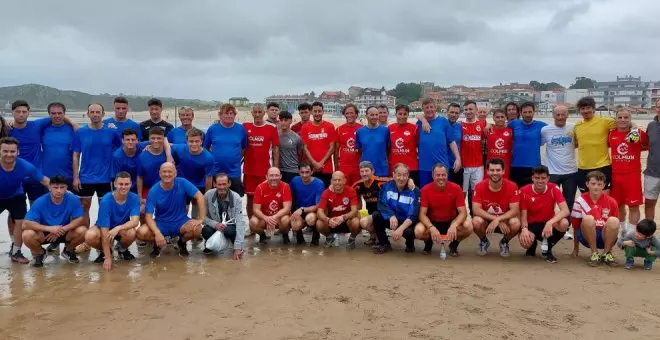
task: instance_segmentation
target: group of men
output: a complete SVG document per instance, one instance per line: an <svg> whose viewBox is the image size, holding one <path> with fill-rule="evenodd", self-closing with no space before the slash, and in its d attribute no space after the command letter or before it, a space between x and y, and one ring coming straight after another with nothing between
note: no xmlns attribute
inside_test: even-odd
<svg viewBox="0 0 660 340"><path fill-rule="evenodd" d="M396 122L388 125L388 107L367 107L365 126L357 122L359 109L350 103L341 110L346 122L336 127L324 118L323 103L302 104L297 108L302 120L293 125L293 115L273 103L252 106L252 122L236 123L236 108L226 103L219 108L219 120L204 133L193 126L194 111L186 107L179 109L180 127L175 128L161 118L162 104L157 98L148 102L150 119L138 124L127 117L128 101L118 96L113 103L114 116L107 119L100 103L88 106L89 123L81 128L66 117L64 104L49 104L47 118L29 121L29 103L17 100L12 106L14 120L1 144L0 209L10 211L11 257L15 262L28 263L21 251L23 241L32 252L35 265L43 265L43 256L65 242L61 255L77 263L75 248L81 244L101 250L96 262L112 267L112 242L123 260L134 259L128 248L134 240L153 244L152 256L157 256L170 239L178 239L179 255L188 256L187 241L221 232L234 243L234 258L241 258L244 233L241 196L247 195L247 226L264 242L277 230L288 244L291 229L300 245L305 243L303 229L312 229L311 245L318 245L323 233L326 247L336 243L338 234L349 233L348 247L355 247L355 238L363 229L370 233L375 254L391 251L388 228L392 239L406 238L406 251L414 252L414 239L424 240L427 254L435 243L448 243L450 255L456 256L459 242L474 233L480 238L478 254L486 254L490 244L487 235L501 232L500 255L509 256L509 241L518 235L529 256L535 254L537 241L543 242L542 255L548 262L557 262L551 251L572 223L576 233L574 255L580 241L592 250L591 263L616 263L610 251L615 244L620 226L625 226L626 206L630 225L639 223L642 194L640 153L649 150L645 180L646 218L652 220L655 203L660 193L660 148L658 114L645 131L632 126L630 111L621 108L615 119L596 116L593 98L582 98L577 105L583 120L574 125L567 123L568 109L558 105L553 112L554 124L534 120L534 103L512 104L493 111L493 123L487 123L485 113L472 101L449 105L446 117L438 115L434 102L425 98L417 124L409 123L410 109L405 105L396 106ZM89 207L94 194L101 201L96 224L90 226ZM546 149L546 166L541 165L541 145ZM226 214L234 221L225 226ZM461 108L466 118L459 123ZM583 194L575 201L578 187ZM27 212L26 193L31 206Z"/></svg>

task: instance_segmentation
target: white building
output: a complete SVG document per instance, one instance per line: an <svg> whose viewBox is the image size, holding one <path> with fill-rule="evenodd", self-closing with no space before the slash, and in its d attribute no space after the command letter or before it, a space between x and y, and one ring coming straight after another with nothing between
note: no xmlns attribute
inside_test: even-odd
<svg viewBox="0 0 660 340"><path fill-rule="evenodd" d="M558 103L560 96L561 98L560 93L553 91L541 91L536 94L535 95L535 102L540 103L548 102L553 103Z"/></svg>
<svg viewBox="0 0 660 340"><path fill-rule="evenodd" d="M386 91L382 91L378 89L366 89L363 95L358 97L355 101L355 104L360 110L365 109L370 106L386 105L389 108L393 108L396 104L396 97L387 95Z"/></svg>
<svg viewBox="0 0 660 340"><path fill-rule="evenodd" d="M564 93L564 103L571 104L577 104L578 100L584 97L590 96L589 95L589 89L567 89Z"/></svg>
<svg viewBox="0 0 660 340"><path fill-rule="evenodd" d="M616 81L600 82L595 82L595 88L590 90L590 95L594 97L597 106L632 106L646 107L650 101L648 90L649 84L642 81L640 77L624 76L626 77L617 77Z"/></svg>

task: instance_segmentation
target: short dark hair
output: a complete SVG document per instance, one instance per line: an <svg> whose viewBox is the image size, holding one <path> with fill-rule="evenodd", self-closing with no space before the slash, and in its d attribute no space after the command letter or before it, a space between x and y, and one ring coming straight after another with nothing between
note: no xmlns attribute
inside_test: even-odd
<svg viewBox="0 0 660 340"><path fill-rule="evenodd" d="M122 131L122 139L124 136L135 135L137 138L137 131L132 128L127 128Z"/></svg>
<svg viewBox="0 0 660 340"><path fill-rule="evenodd" d="M451 102L448 106L448 110L453 107L458 108L460 112L461 106L457 103L452 102L452 104Z"/></svg>
<svg viewBox="0 0 660 340"><path fill-rule="evenodd" d="M431 173L435 172L436 169L445 169L448 173L448 167L441 163L436 163L433 167Z"/></svg>
<svg viewBox="0 0 660 340"><path fill-rule="evenodd" d="M186 140L190 139L192 137L201 137L203 141L204 134L203 131L195 127L193 127L188 131L186 133Z"/></svg>
<svg viewBox="0 0 660 340"><path fill-rule="evenodd" d="M286 119L288 120L293 118L292 114L289 112L285 110L279 112L279 117L278 115L279 120L283 120Z"/></svg>
<svg viewBox="0 0 660 340"><path fill-rule="evenodd" d="M26 100L15 100L11 105L11 109L12 111L19 107L23 106L27 107L28 110L30 110L30 107Z"/></svg>
<svg viewBox="0 0 660 340"><path fill-rule="evenodd" d="M104 114L105 112L105 110L103 105L99 103L91 103L88 105L88 109L87 110L89 114L89 108L94 105L97 105L101 107L101 110Z"/></svg>
<svg viewBox="0 0 660 340"><path fill-rule="evenodd" d="M374 105L372 105L368 106L365 110L365 115L370 109L374 108L372 109L378 109L378 107Z"/></svg>
<svg viewBox="0 0 660 340"><path fill-rule="evenodd" d="M606 177L604 173L600 171L596 170L594 171L590 171L586 176L586 182L590 181L592 178L596 180L597 181L605 182L606 181Z"/></svg>
<svg viewBox="0 0 660 340"><path fill-rule="evenodd" d="M148 99L147 106L153 106L153 105L157 106L161 108L163 107L162 101L160 99L154 98Z"/></svg>
<svg viewBox="0 0 660 340"><path fill-rule="evenodd" d="M214 175L213 181L216 182L218 178L223 178L223 177L227 178L229 183L231 184L231 180L228 175L228 174L223 172L219 172Z"/></svg>
<svg viewBox="0 0 660 340"><path fill-rule="evenodd" d="M163 129L157 126L152 126L148 131L149 136L154 135L158 135L165 136L165 133Z"/></svg>
<svg viewBox="0 0 660 340"><path fill-rule="evenodd" d="M546 174L544 175L549 175L549 170L547 166L543 165L538 165L540 166L537 166L532 169L532 173L535 175L541 175Z"/></svg>
<svg viewBox="0 0 660 340"><path fill-rule="evenodd" d="M379 110L380 109L385 109L389 110L388 106L384 104L381 104L377 106Z"/></svg>
<svg viewBox="0 0 660 340"><path fill-rule="evenodd" d="M309 103L305 102L304 103L300 103L297 108L298 111L307 110L311 110L312 108L312 107Z"/></svg>
<svg viewBox="0 0 660 340"><path fill-rule="evenodd" d="M277 107L279 110L280 106L278 103L274 102L269 102L266 107L268 110L271 107Z"/></svg>
<svg viewBox="0 0 660 340"><path fill-rule="evenodd" d="M651 237L655 234L657 226L655 222L653 220L647 219L642 219L636 226L636 231L643 235L647 237Z"/></svg>
<svg viewBox="0 0 660 340"><path fill-rule="evenodd" d="M500 165L502 169L505 169L505 164L503 160L499 158L493 158L489 160L488 160L486 164L486 169L489 169L491 165Z"/></svg>
<svg viewBox="0 0 660 340"><path fill-rule="evenodd" d="M476 108L477 105L476 102L472 100L467 100L466 102L465 100L463 107L467 107L468 105L473 104L474 104Z"/></svg>
<svg viewBox="0 0 660 340"><path fill-rule="evenodd" d="M515 107L517 112L520 113L521 108L520 108L518 104L512 101L510 102L509 102L504 106L505 114L506 112L510 106L514 106Z"/></svg>
<svg viewBox="0 0 660 340"><path fill-rule="evenodd" d="M1 144L16 145L17 147L19 146L19 142L16 138L12 137L4 137L0 139L0 146Z"/></svg>
<svg viewBox="0 0 660 340"><path fill-rule="evenodd" d="M303 169L301 168L306 168L306 167L311 169L311 164L307 162L301 162L299 165L299 170Z"/></svg>
<svg viewBox="0 0 660 340"><path fill-rule="evenodd" d="M59 107L64 111L62 112L66 113L66 109L65 105L59 102L55 102L48 104L47 108L47 112L50 113L51 109L55 107Z"/></svg>
<svg viewBox="0 0 660 340"><path fill-rule="evenodd" d="M587 107L591 107L595 109L596 105L594 98L590 96L588 96L579 99L576 106L579 108Z"/></svg>
<svg viewBox="0 0 660 340"><path fill-rule="evenodd" d="M319 101L316 101L311 104L312 109L314 107L319 106L322 108L320 109L324 109L323 103Z"/></svg>
<svg viewBox="0 0 660 340"><path fill-rule="evenodd" d="M410 113L410 109L408 105L402 104L397 104L395 108L395 112L398 112L399 110L403 110L408 113Z"/></svg>
<svg viewBox="0 0 660 340"><path fill-rule="evenodd" d="M520 111L521 111L526 107L531 107L533 112L535 112L535 107L534 103L527 101L529 102L524 102L520 107Z"/></svg>
<svg viewBox="0 0 660 340"><path fill-rule="evenodd" d="M126 178L131 179L131 174L125 171L121 171L117 173L114 178L115 181L120 178Z"/></svg>
<svg viewBox="0 0 660 340"><path fill-rule="evenodd" d="M49 178L50 185L62 185L60 184L68 185L68 183L65 177L61 175L54 175Z"/></svg>
<svg viewBox="0 0 660 340"><path fill-rule="evenodd" d="M505 115L506 117L506 113L504 109L498 108L496 109L494 109L492 115L493 113L493 116L498 113L501 113Z"/></svg>
<svg viewBox="0 0 660 340"><path fill-rule="evenodd" d="M343 107L341 112L343 116L345 116L346 110L349 108L353 108L358 116L359 114L359 110L355 104L350 103L348 104L347 104Z"/></svg>
<svg viewBox="0 0 660 340"><path fill-rule="evenodd" d="M114 98L113 103L113 104L118 103L128 104L128 100L124 97L122 96L118 96Z"/></svg>

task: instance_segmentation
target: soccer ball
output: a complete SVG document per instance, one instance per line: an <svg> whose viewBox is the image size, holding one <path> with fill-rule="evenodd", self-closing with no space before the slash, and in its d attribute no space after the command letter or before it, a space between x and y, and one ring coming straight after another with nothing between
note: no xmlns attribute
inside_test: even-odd
<svg viewBox="0 0 660 340"><path fill-rule="evenodd" d="M640 139L640 135L638 131L636 130L631 130L626 137L627 141L631 143L637 143Z"/></svg>

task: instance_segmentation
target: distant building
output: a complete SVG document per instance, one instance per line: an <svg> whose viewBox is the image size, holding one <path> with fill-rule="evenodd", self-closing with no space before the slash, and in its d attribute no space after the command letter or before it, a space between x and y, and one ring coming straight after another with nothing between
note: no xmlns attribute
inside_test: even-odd
<svg viewBox="0 0 660 340"><path fill-rule="evenodd" d="M292 113L296 112L298 105L302 103L310 103L310 104L316 100L313 95L309 94L304 94L302 95L273 95L265 98L265 103L274 102L279 104L281 110L286 110Z"/></svg>
<svg viewBox="0 0 660 340"><path fill-rule="evenodd" d="M350 86L348 90L348 95L351 100L357 98L361 93L363 89L362 87L356 86Z"/></svg>
<svg viewBox="0 0 660 340"><path fill-rule="evenodd" d="M589 96L589 89L567 89L564 93L564 100L563 102L567 104L571 104L575 105L579 99Z"/></svg>
<svg viewBox="0 0 660 340"><path fill-rule="evenodd" d="M319 97L319 100L323 102L334 102L341 103L347 101L348 97L348 96L341 91L323 91Z"/></svg>
<svg viewBox="0 0 660 340"><path fill-rule="evenodd" d="M597 106L604 106L608 107L621 106L637 106L646 107L650 102L650 97L648 92L649 84L641 80L641 77L633 77L628 75L623 77L617 77L616 81L596 82L594 88L590 90L590 95L593 96Z"/></svg>
<svg viewBox="0 0 660 340"><path fill-rule="evenodd" d="M534 94L534 102L537 103L542 103L547 102L554 103L563 102L564 98L563 91L556 90L553 90L549 91L540 91Z"/></svg>
<svg viewBox="0 0 660 340"><path fill-rule="evenodd" d="M504 95L498 99L492 102L492 106L496 108L504 108L507 103L509 102L513 102L519 105L525 102L532 102L534 97L530 96L523 96L515 94L506 94Z"/></svg>
<svg viewBox="0 0 660 340"><path fill-rule="evenodd" d="M414 101L412 102L408 105L411 111L421 110L422 108L421 101L417 100L419 101Z"/></svg>
<svg viewBox="0 0 660 340"><path fill-rule="evenodd" d="M228 103L236 107L249 106L250 102L248 98L244 97L231 97L233 98L229 98Z"/></svg>
<svg viewBox="0 0 660 340"><path fill-rule="evenodd" d="M426 97L428 93L433 91L434 87L435 87L434 82L420 82L421 90L421 94L422 98Z"/></svg>
<svg viewBox="0 0 660 340"><path fill-rule="evenodd" d="M477 100L476 103L478 109L481 108L483 108L490 109L491 105L490 101L488 100Z"/></svg>
<svg viewBox="0 0 660 340"><path fill-rule="evenodd" d="M341 116L341 114L343 106L341 103L335 102L322 102L324 107L324 113L327 114L338 117L339 116Z"/></svg>
<svg viewBox="0 0 660 340"><path fill-rule="evenodd" d="M428 98L432 99L437 102L439 102L443 100L443 96L441 92L427 92L425 96L422 98Z"/></svg>
<svg viewBox="0 0 660 340"><path fill-rule="evenodd" d="M395 107L396 103L396 97L387 94L387 92L382 89L368 88L364 90L364 94L358 97L354 102L358 107L361 111L369 106L386 105L390 108Z"/></svg>

